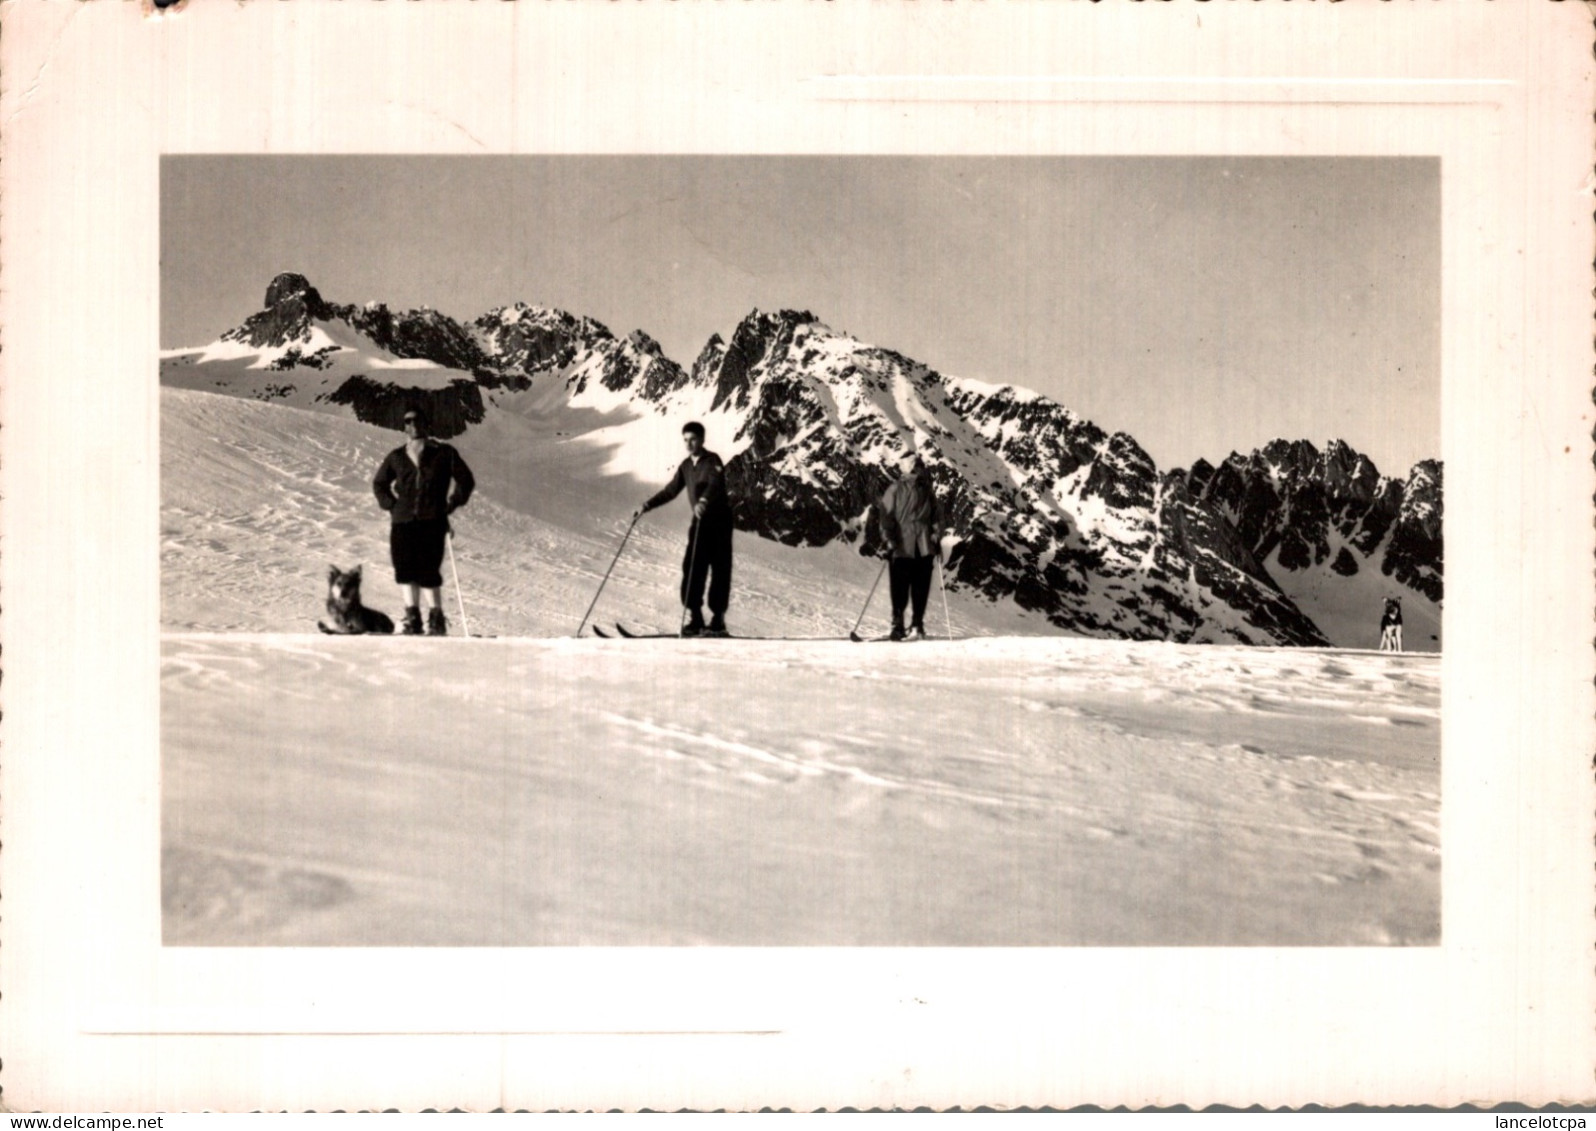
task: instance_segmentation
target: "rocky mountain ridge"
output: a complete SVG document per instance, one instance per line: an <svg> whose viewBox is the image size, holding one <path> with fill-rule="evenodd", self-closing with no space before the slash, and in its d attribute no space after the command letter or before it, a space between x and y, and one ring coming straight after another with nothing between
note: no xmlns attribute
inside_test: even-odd
<svg viewBox="0 0 1596 1131"><path fill-rule="evenodd" d="M923 363L834 331L805 310L753 311L724 339L715 334L686 371L641 330L622 338L591 318L518 302L465 323L433 311L332 305L302 275L283 274L268 286L266 307L221 338L227 348L259 350L261 375L320 369L349 357L348 332L397 361L392 371L352 372L315 401L350 407L360 419L394 428L407 403L424 403L452 436L481 421L499 394L551 387L568 403L674 418L687 411L716 421L711 446L725 454L740 529L794 546L846 541L874 553L871 505L912 452L930 468L956 542L949 557L948 584L1036 612L1061 629L1093 636L1302 645L1328 644L1326 634L1279 586L1271 570L1325 569L1333 579L1379 568L1395 589L1441 601L1440 464L1425 460L1405 482L1382 477L1368 459L1336 440L1321 451L1305 441L1277 441L1251 454L1162 473L1128 433L1109 433L1033 391L942 376ZM404 364L441 366L446 377L407 387Z"/></svg>

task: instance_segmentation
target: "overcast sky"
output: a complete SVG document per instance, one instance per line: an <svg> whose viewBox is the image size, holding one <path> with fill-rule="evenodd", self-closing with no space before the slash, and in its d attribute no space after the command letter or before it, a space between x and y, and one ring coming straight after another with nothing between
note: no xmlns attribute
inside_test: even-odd
<svg viewBox="0 0 1596 1131"><path fill-rule="evenodd" d="M273 274L303 272L330 301L432 307L464 320L517 299L593 316L619 335L642 327L685 367L714 331L726 336L750 309L805 308L834 328L911 356L944 373L1039 389L1107 429L1129 431L1163 469L1249 450L1273 438L1345 439L1397 476L1421 458L1439 457L1440 167L1435 158L449 157L179 157L162 159L162 345L203 345L258 309Z"/></svg>

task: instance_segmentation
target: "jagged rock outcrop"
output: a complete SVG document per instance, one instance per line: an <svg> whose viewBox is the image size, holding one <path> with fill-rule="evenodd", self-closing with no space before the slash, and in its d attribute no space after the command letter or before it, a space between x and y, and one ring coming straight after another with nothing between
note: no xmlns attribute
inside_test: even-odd
<svg viewBox="0 0 1596 1131"><path fill-rule="evenodd" d="M1442 479L1442 464L1435 460L1424 460L1414 466L1403 488L1398 513L1380 569L1396 580L1438 602L1443 598Z"/></svg>
<svg viewBox="0 0 1596 1131"><path fill-rule="evenodd" d="M332 318L331 311L317 290L303 275L289 272L276 275L267 287L263 309L247 318L241 325L222 335L222 341L234 341L260 348L282 347L306 339L313 322Z"/></svg>
<svg viewBox="0 0 1596 1131"><path fill-rule="evenodd" d="M1339 439L1329 442L1322 452L1307 440L1277 440L1245 456L1234 452L1215 468L1201 460L1181 476L1194 496L1214 505L1230 520L1255 558L1292 573L1325 565L1338 576L1351 576L1372 568L1436 602L1442 601L1441 464L1431 459L1415 465L1406 481L1383 477L1370 459Z"/></svg>
<svg viewBox="0 0 1596 1131"><path fill-rule="evenodd" d="M394 313L385 304L372 303L361 307L348 306L332 308L335 315L366 336L381 348L399 358L429 360L440 366L472 374L478 378L495 376L489 358L468 330L453 319L427 307Z"/></svg>
<svg viewBox="0 0 1596 1131"><path fill-rule="evenodd" d="M1211 507L1204 505L1191 494L1183 477L1174 472L1163 477L1158 522L1162 537L1149 573L1155 582L1172 583L1188 563L1192 580L1230 607L1240 610L1252 623L1273 628L1282 638L1303 642L1326 642L1320 629L1281 593L1273 578L1252 553L1234 526Z"/></svg>
<svg viewBox="0 0 1596 1131"><path fill-rule="evenodd" d="M377 381L358 375L349 378L326 398L330 403L350 406L360 421L402 431L404 413L411 409L421 409L427 417L430 434L442 440L461 435L470 424L480 423L484 417L484 406L480 386L470 381L455 381L440 389L406 387Z"/></svg>
<svg viewBox="0 0 1596 1131"><path fill-rule="evenodd" d="M488 366L503 379L522 385L543 374L565 375L571 396L586 392L591 382L615 394L628 392L655 402L687 381L681 367L664 355L657 341L639 329L621 340L599 321L555 309L518 304L488 312L471 324L473 336L489 359Z"/></svg>
<svg viewBox="0 0 1596 1131"><path fill-rule="evenodd" d="M498 369L528 375L565 368L572 365L580 354L613 337L605 327L590 318L579 318L566 312L520 303L491 311L472 322L473 335L485 353L492 356Z"/></svg>

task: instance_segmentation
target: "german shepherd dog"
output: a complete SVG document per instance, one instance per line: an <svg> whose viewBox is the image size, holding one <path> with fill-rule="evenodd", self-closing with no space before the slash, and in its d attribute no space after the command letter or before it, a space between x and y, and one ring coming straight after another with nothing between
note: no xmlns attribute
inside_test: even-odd
<svg viewBox="0 0 1596 1131"><path fill-rule="evenodd" d="M334 565L329 570L326 606L328 619L318 621L319 630L328 634L393 634L395 624L388 616L379 611L365 607L361 601L360 591L362 567L358 565L347 572Z"/></svg>
<svg viewBox="0 0 1596 1131"><path fill-rule="evenodd" d="M1400 598L1388 597L1385 601L1384 610L1380 623L1381 632L1379 650L1384 651L1403 652L1402 635L1402 616Z"/></svg>

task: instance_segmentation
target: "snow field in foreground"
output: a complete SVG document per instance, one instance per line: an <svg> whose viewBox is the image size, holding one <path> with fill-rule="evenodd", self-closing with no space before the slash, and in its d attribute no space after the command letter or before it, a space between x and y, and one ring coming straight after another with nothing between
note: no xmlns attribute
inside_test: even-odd
<svg viewBox="0 0 1596 1131"><path fill-rule="evenodd" d="M1439 657L1163 645L1053 638L1003 638L905 645L759 641L461 640L176 634L163 639L163 925L166 944L537 945L1041 945L1436 944L1439 940Z"/></svg>

